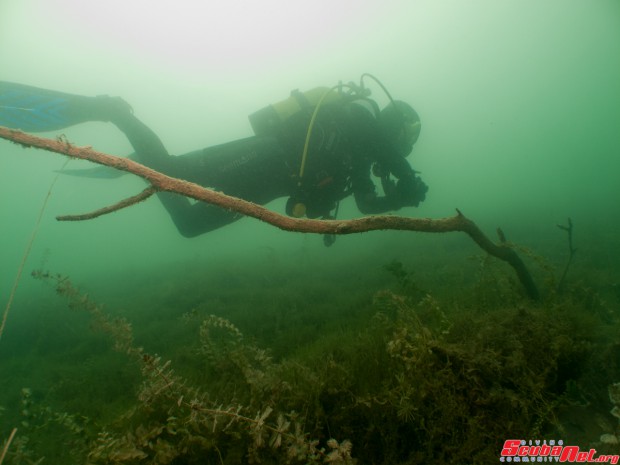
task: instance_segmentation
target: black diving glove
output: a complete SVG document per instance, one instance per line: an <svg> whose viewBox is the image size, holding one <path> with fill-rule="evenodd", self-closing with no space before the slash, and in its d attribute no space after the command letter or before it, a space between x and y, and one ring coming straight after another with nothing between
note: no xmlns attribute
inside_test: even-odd
<svg viewBox="0 0 620 465"><path fill-rule="evenodd" d="M420 202L424 201L429 187L419 178L414 176L398 179L394 193L394 199L399 208L407 206L418 206Z"/></svg>

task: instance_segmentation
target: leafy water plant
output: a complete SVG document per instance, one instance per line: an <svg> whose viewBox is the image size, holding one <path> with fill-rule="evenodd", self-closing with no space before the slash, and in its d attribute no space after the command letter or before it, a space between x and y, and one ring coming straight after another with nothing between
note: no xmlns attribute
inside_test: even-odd
<svg viewBox="0 0 620 465"><path fill-rule="evenodd" d="M272 383L267 383L269 361L264 352L250 345L241 345L243 336L235 326L223 318L212 316L203 321L200 329L203 352L211 362L223 361L223 356L241 372L249 388L245 406L237 401L235 395L227 399L217 399L214 394L192 385L174 372L169 361L148 353L134 343L131 324L124 318L113 318L104 313L101 306L77 290L66 277L36 271L33 277L52 281L58 294L66 298L70 308L88 312L97 328L107 333L113 339L115 349L126 354L141 366L143 381L138 393L138 403L114 424L103 428L89 447L87 454L89 464L151 463L156 464L240 463L246 459L252 463L267 459L290 463L322 463L347 464L355 462L351 456L352 446L349 441L338 442L330 437L323 448L303 430L304 417L294 411L276 413L271 405L256 406L264 403L263 399L255 396L264 393ZM223 330L226 335L219 344L213 337L213 330Z"/></svg>
<svg viewBox="0 0 620 465"><path fill-rule="evenodd" d="M125 392L136 394L114 414L82 422L76 410L57 415L35 389L26 399L30 425L64 425L46 433L59 444L72 444L72 457L40 453L42 441L24 442L31 433L25 428L16 435L3 465L30 464L43 454L67 464L139 464L338 463L410 464L485 463L495 460L508 431L520 437L561 436L567 440L578 437L569 417L576 412L589 412L593 418L609 412L609 396L606 388L615 378L615 346L609 344L617 335L613 321L600 319L601 312L586 312L577 292L551 296L540 307L520 299L511 281L496 277L492 284L484 287L491 264L487 263L480 283L458 300L420 293L405 285L412 277L403 264L393 266L398 288L368 294L365 302L356 296L357 321L336 307L348 301L334 299L331 304L332 319L301 344L273 353L268 340L280 331L305 331L317 321L274 322L271 316L283 310L260 308L253 301L254 319L247 325L247 288L239 293L240 313L234 314L231 295L215 293L195 307L181 316L178 310L173 314L186 329L181 338L171 324L145 338L141 326L150 321L154 309L163 320L165 308L132 309L133 322L112 315L62 276L39 272L35 276L51 283L72 308L89 313L93 327L106 333L140 376L117 378ZM88 402L101 401L87 392L73 391ZM611 425L599 432L592 428L594 440L615 429ZM35 450L38 454L17 458L17 451ZM164 339L157 351L145 349ZM137 316L140 310L149 315L141 323ZM302 313L308 318L314 316L309 306ZM72 419L82 431L69 427ZM229 308L219 313L225 299ZM319 318L329 318L327 310Z"/></svg>

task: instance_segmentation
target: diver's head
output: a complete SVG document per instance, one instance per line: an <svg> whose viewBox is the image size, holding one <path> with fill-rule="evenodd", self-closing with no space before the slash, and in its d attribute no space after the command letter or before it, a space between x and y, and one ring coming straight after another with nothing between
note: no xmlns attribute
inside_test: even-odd
<svg viewBox="0 0 620 465"><path fill-rule="evenodd" d="M381 111L379 121L380 126L384 134L403 157L408 156L419 136L421 128L420 118L417 112L409 105L402 101L393 101Z"/></svg>

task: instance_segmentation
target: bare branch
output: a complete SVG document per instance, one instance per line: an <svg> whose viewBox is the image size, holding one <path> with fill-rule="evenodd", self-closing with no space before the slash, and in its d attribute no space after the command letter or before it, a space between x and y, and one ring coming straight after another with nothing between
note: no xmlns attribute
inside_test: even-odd
<svg viewBox="0 0 620 465"><path fill-rule="evenodd" d="M568 226L557 224L557 227L567 232L568 237L569 257L564 269L561 277L557 286L558 292L562 292L564 282L568 271L572 262L577 249L574 248L572 239L573 225L571 218L569 217L567 221Z"/></svg>
<svg viewBox="0 0 620 465"><path fill-rule="evenodd" d="M90 213L75 215L64 215L55 217L59 221L79 221L92 219L130 206L145 200L157 192L157 189L152 186L150 186L137 195L130 197L112 205L102 208Z"/></svg>
<svg viewBox="0 0 620 465"><path fill-rule="evenodd" d="M5 445L0 456L0 465L2 464L6 456L6 455L11 443L12 442L17 431L17 428L13 428Z"/></svg>
<svg viewBox="0 0 620 465"><path fill-rule="evenodd" d="M220 206L263 221L284 230L309 233L342 235L379 230L402 230L437 233L458 231L466 233L486 252L510 264L515 270L519 279L532 299L539 299L538 290L527 268L515 251L506 244L495 244L470 220L457 210L457 216L437 219L423 218L410 218L394 216L372 216L348 220L320 220L293 218L276 213L262 206L209 189L193 183L170 177L131 160L98 152L89 147L77 147L64 140L57 141L38 137L15 130L0 127L0 137L12 141L25 147L34 147L107 166L134 174L148 181L154 191L174 192L196 200Z"/></svg>

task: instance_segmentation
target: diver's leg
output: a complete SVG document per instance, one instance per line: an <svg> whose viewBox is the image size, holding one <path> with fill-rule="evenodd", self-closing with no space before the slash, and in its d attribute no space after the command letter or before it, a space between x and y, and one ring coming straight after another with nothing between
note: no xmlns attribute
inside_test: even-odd
<svg viewBox="0 0 620 465"><path fill-rule="evenodd" d="M168 212L179 233L186 238L191 238L220 228L238 220L244 215L217 206L204 203L197 203L193 204L185 197L172 193L164 192L157 195Z"/></svg>
<svg viewBox="0 0 620 465"><path fill-rule="evenodd" d="M93 121L112 122L124 133L136 152L136 159L141 163L167 174L177 165L178 157L171 157L157 135L134 115L131 106L120 98L104 96L89 97L61 92L15 83L0 81L0 125L32 132L41 132L54 131L85 122ZM213 213L199 205L192 205L188 199L178 195L159 193L158 196L179 230L183 235L192 236L235 220L226 210L218 211L213 207ZM208 216L214 215L213 226L209 225L206 218L198 218L204 215Z"/></svg>
<svg viewBox="0 0 620 465"><path fill-rule="evenodd" d="M155 133L129 111L117 99L111 99L101 106L103 112L101 116L114 124L125 133L136 152L138 161L166 174L218 189L229 195L242 198L260 204L264 204L284 194L285 190L284 184L289 182L288 171L285 166L282 148L276 139L252 137L224 144L183 156L170 156ZM194 203L184 196L172 193L160 192L157 196L167 211L180 234L189 238L223 227L243 217L241 214L221 207L200 202Z"/></svg>
<svg viewBox="0 0 620 465"><path fill-rule="evenodd" d="M96 120L110 122L119 128L125 135L134 149L137 161L159 171L165 171L173 162L173 157L171 157L158 136L145 124L135 116L130 106L123 100L117 97L99 96L101 97L90 98L88 103L91 107L90 112L95 116Z"/></svg>
<svg viewBox="0 0 620 465"><path fill-rule="evenodd" d="M228 195L244 199L257 204L263 205L290 192L291 177L284 161L284 154L281 146L276 139L268 138L251 137L212 147L175 158L180 162L172 168L174 176L214 188ZM226 226L244 216L230 210L200 202L193 204L187 198L169 193L160 193L159 198L167 209L179 232L186 237L192 237Z"/></svg>
<svg viewBox="0 0 620 465"><path fill-rule="evenodd" d="M287 166L286 161L287 157L281 143L275 137L260 137L254 136L214 146L175 157L180 162L171 169L174 176L205 186L211 187L231 195L262 204L273 198L284 196L290 189L287 185L291 183L290 170Z"/></svg>
<svg viewBox="0 0 620 465"><path fill-rule="evenodd" d="M137 161L156 170L168 175L184 178L182 174L190 174L188 168L196 168L185 165L183 157L170 156L158 136L147 126L134 116L133 112L123 105L124 101L119 99L104 97L99 97L98 105L99 117L114 124L125 134L135 151ZM243 216L219 207L200 203L193 204L189 199L179 194L161 192L156 194L181 235L190 238L213 230L235 221Z"/></svg>
<svg viewBox="0 0 620 465"><path fill-rule="evenodd" d="M122 99L105 96L87 97L15 83L0 81L0 125L31 132L39 132L54 131L88 121L111 121L126 135L133 146L141 162L152 161L162 166L169 155L160 140L151 130L134 116L131 107Z"/></svg>
<svg viewBox="0 0 620 465"><path fill-rule="evenodd" d="M56 130L84 122L93 121L111 122L123 132L135 150L137 160L141 163L166 174L192 180L259 203L265 203L276 196L272 190L276 184L269 182L275 171L271 171L267 178L267 185L253 186L257 178L265 182L259 168L266 169L268 164L256 156L258 151L262 155L273 151L273 145L256 140L226 145L226 150L217 150L207 155L212 155L220 151L220 157L204 159L202 154L198 157L178 157L170 156L158 136L134 115L130 106L123 99L105 96L88 97L0 81L0 125L35 132ZM185 197L169 193L158 193L159 198L182 235L189 237L213 230L237 220L242 216L222 208L201 203L193 204Z"/></svg>
<svg viewBox="0 0 620 465"><path fill-rule="evenodd" d="M99 118L114 124L125 134L135 151L137 161L165 174L177 177L184 171L182 157L176 157L170 156L158 136L126 107L121 99L105 97L98 97L97 108ZM156 194L181 235L189 238L218 228L236 220L239 216L218 207L201 204L192 204L188 198L178 194L163 192Z"/></svg>
<svg viewBox="0 0 620 465"><path fill-rule="evenodd" d="M207 163L201 166L195 163L193 157L175 156L170 156L159 138L152 130L136 117L126 103L122 99L106 97L96 97L96 102L90 101L97 107L91 111L97 114L97 119L110 122L117 126L126 136L136 152L137 161L165 174L184 179L190 179L196 175L196 171L201 171L200 176L203 181L210 180L204 185L218 185L217 179L223 176L216 168L221 163ZM161 192L156 194L181 235L190 238L219 228L240 219L243 215L220 207L203 203L193 203L187 198L178 194Z"/></svg>

